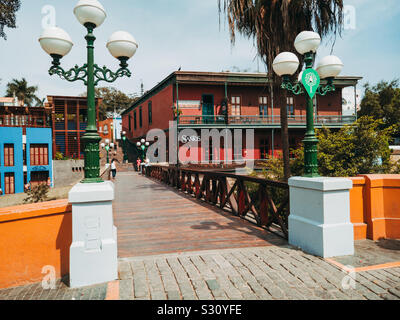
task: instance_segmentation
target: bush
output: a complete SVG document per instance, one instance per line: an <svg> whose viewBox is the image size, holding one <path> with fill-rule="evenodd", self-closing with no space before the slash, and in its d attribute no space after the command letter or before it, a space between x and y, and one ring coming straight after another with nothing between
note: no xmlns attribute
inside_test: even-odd
<svg viewBox="0 0 400 320"><path fill-rule="evenodd" d="M396 173L400 172L400 163L392 163L390 160L391 152L389 148L389 143L395 128L394 126L382 128L382 120L375 120L371 117L361 117L358 121L351 125L346 126L337 131L333 131L327 128L316 130L316 134L318 139L318 155L319 175L329 177L349 177L356 176L360 174L383 174ZM264 164L263 175L266 179L283 181L283 163L282 159L273 159ZM301 176L304 172L304 147L293 151L295 158L290 161L291 171L293 176Z"/></svg>
<svg viewBox="0 0 400 320"><path fill-rule="evenodd" d="M24 203L37 203L46 201L48 197L49 187L46 183L31 187L27 192L26 190L27 196L24 200Z"/></svg>
<svg viewBox="0 0 400 320"><path fill-rule="evenodd" d="M64 155L60 152L56 152L55 156L55 160L64 160Z"/></svg>

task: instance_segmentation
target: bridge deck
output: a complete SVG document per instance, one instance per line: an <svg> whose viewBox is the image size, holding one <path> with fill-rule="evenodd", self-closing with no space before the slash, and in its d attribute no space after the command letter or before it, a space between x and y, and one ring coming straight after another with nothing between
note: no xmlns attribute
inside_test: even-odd
<svg viewBox="0 0 400 320"><path fill-rule="evenodd" d="M271 245L288 244L284 239L237 217L209 205L200 202L182 194L169 187L132 172L122 172L117 175L115 186L116 196L114 203L114 214L115 224L118 229L118 249L119 257L129 257L190 251L265 246Z"/></svg>

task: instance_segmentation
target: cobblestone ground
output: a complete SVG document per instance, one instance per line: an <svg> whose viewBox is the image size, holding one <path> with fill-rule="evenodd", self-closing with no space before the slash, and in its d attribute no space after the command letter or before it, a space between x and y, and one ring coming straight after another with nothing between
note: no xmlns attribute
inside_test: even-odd
<svg viewBox="0 0 400 320"><path fill-rule="evenodd" d="M56 283L56 288L52 290L43 290L41 283L23 287L0 290L0 300L100 300L109 299L132 300L212 300L345 300L400 300L400 268L383 269L349 274L324 260L304 253L289 246L281 247L264 247L218 250L121 259L119 265L119 280L112 283L77 289L69 289L60 279Z"/></svg>

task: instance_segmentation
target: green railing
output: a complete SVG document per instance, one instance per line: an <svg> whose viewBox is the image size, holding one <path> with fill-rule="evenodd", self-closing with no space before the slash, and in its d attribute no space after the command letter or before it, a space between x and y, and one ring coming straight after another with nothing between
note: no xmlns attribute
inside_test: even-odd
<svg viewBox="0 0 400 320"><path fill-rule="evenodd" d="M280 115L270 116L259 116L247 115L233 116L213 115L209 116L197 115L181 115L179 118L179 125L208 125L212 124L219 125L229 124L250 125L280 125ZM330 115L323 116L317 115L314 120L316 125L340 125L351 124L356 121L356 116ZM306 125L306 115L288 115L288 125Z"/></svg>

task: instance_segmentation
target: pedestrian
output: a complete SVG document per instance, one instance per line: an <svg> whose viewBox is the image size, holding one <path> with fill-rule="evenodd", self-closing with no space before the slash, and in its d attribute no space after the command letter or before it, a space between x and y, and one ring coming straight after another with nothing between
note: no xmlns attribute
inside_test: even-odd
<svg viewBox="0 0 400 320"><path fill-rule="evenodd" d="M141 160L142 159L138 158L136 164L137 162L137 171L140 172L141 168Z"/></svg>
<svg viewBox="0 0 400 320"><path fill-rule="evenodd" d="M111 167L112 179L114 180L116 176L117 171L116 162L120 163L119 162L116 158L113 158L111 161Z"/></svg>

